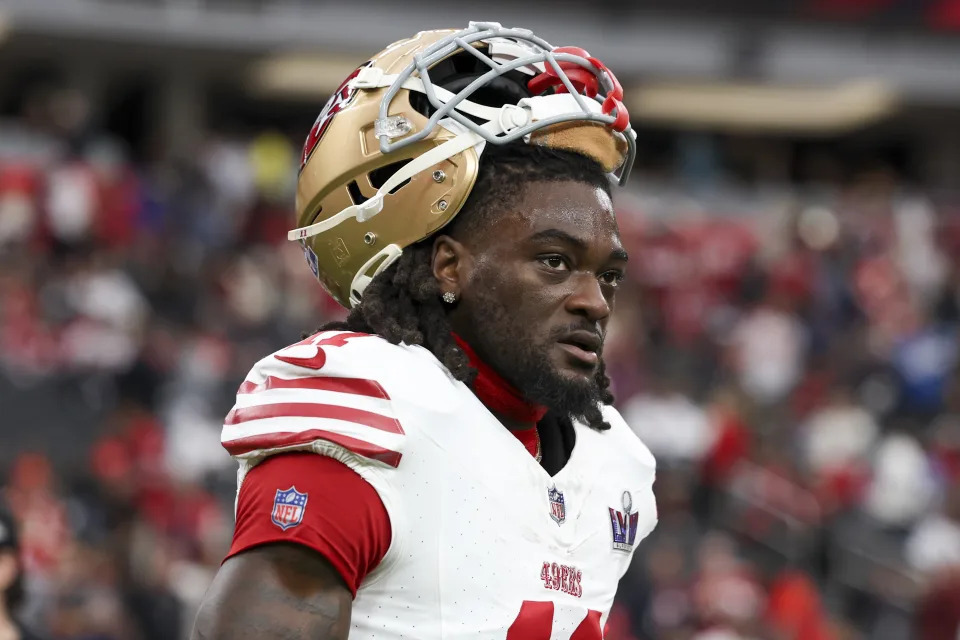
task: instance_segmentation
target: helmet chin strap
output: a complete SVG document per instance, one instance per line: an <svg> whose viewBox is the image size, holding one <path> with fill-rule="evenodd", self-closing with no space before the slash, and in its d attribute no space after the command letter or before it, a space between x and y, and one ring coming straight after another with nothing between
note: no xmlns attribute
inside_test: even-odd
<svg viewBox="0 0 960 640"><path fill-rule="evenodd" d="M350 301L351 307L355 307L360 303L364 290L374 278L386 269L398 259L402 254L402 250L397 244L390 244L370 258L357 272L352 281L350 291ZM366 275L377 261L381 261L372 275Z"/></svg>

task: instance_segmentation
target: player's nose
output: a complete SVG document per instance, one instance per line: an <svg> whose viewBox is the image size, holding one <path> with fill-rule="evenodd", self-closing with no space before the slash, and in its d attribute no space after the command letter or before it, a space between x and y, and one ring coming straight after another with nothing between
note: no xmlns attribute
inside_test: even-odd
<svg viewBox="0 0 960 640"><path fill-rule="evenodd" d="M591 274L584 273L575 276L575 283L573 291L567 299L567 310L574 314L584 316L593 323L601 322L607 319L611 312L610 300L605 296L600 282Z"/></svg>

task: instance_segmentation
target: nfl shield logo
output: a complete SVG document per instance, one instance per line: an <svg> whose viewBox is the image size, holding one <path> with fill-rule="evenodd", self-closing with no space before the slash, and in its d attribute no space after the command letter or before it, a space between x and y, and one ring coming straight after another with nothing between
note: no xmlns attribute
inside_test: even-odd
<svg viewBox="0 0 960 640"><path fill-rule="evenodd" d="M554 487L548 489L548 497L550 504L551 510L550 517L560 526L565 520L565 503L563 493Z"/></svg>
<svg viewBox="0 0 960 640"><path fill-rule="evenodd" d="M301 523L307 502L308 494L299 492L293 486L286 490L277 490L271 515L272 522L284 531Z"/></svg>
<svg viewBox="0 0 960 640"><path fill-rule="evenodd" d="M305 239L300 239L300 243L305 257L311 270L315 277L319 277L319 273L318 258L311 247L307 243Z"/></svg>

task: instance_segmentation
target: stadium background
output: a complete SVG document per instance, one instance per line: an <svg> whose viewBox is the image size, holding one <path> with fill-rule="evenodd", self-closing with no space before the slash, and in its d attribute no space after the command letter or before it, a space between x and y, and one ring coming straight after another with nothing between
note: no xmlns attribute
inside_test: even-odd
<svg viewBox="0 0 960 640"><path fill-rule="evenodd" d="M616 202L632 262L606 347L619 407L658 457L659 527L640 549L611 616L610 639L703 640L954 640L960 636L960 376L960 3L956 0L708 0L456 3L277 0L3 0L0 4L0 478L4 498L21 522L29 595L25 616L52 639L169 640L186 637L197 604L229 543L235 468L218 443L220 422L243 375L256 360L340 312L312 280L297 246L286 243L299 145L330 92L366 56L415 31L484 19L529 27L554 44L580 44L612 66L625 86L641 152L631 184Z"/></svg>

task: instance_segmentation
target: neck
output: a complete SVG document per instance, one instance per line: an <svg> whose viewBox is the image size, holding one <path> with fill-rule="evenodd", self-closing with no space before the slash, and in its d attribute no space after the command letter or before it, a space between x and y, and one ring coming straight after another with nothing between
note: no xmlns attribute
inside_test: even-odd
<svg viewBox="0 0 960 640"><path fill-rule="evenodd" d="M473 384L473 390L478 398L498 419L506 427L511 430L524 430L535 426L547 412L547 408L527 401L518 390L479 358L470 346L457 335L453 334L454 339L467 356L471 364L478 372Z"/></svg>

